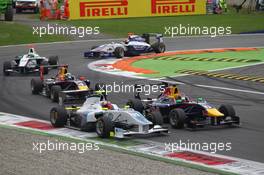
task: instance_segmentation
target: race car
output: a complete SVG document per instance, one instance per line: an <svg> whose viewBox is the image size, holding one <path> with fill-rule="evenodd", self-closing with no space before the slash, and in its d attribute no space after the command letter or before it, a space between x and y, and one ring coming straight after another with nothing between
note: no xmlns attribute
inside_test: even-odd
<svg viewBox="0 0 264 175"><path fill-rule="evenodd" d="M15 57L15 59L11 61L5 61L3 65L3 72L5 76L9 76L11 72L12 73L18 73L23 74L39 72L40 65L44 67L44 74L48 74L50 68L56 68L58 65L59 60L58 56L52 56L48 58L39 56L36 52L34 48L30 48L27 54L20 56Z"/></svg>
<svg viewBox="0 0 264 175"><path fill-rule="evenodd" d="M165 52L166 48L165 44L164 43L162 34L144 34L141 36L137 35L133 35L131 34L124 42L118 43L113 42L108 44L106 44L99 46L93 46L90 51L84 53L84 57L88 58L92 57L93 58L114 57L118 58L122 58L125 56L135 56L139 55L143 53L151 53L149 52L161 53ZM154 36L154 41L152 44L151 40L152 40Z"/></svg>
<svg viewBox="0 0 264 175"><path fill-rule="evenodd" d="M145 135L155 133L168 133L168 129L164 128L160 125L155 125L144 117L141 113L130 108L125 108L121 109L115 104L113 104L100 95L90 94L88 91L88 95L83 91L66 91L60 93L60 98L61 102L59 106L51 109L50 114L50 118L51 124L55 127L66 127L79 130L86 131L90 132L95 130L98 136L102 138L107 138L111 137L122 138L134 135ZM72 100L73 95L77 97L78 102L72 103L69 104L67 99L70 96ZM79 103L83 100L81 99L85 100L83 104Z"/></svg>
<svg viewBox="0 0 264 175"><path fill-rule="evenodd" d="M165 88L164 92L159 95L157 99L152 99L150 98L142 100L138 92L135 96L136 98L128 101L127 104L134 109L145 114L149 120L155 123L155 118L159 118L156 116L162 116L164 121L169 123L173 128L180 129L185 127L191 129L203 128L205 126L221 126L219 125L240 126L240 118L236 114L235 110L231 105L227 104L221 105L218 109L212 105L202 98L194 99L189 98L191 97L186 96L180 92L176 85L169 85Z"/></svg>
<svg viewBox="0 0 264 175"><path fill-rule="evenodd" d="M86 77L81 77L77 78L69 72L68 71L68 65L61 65L56 76L46 79L45 80L43 75L44 69L42 66L40 69L40 77L38 78L33 78L31 81L31 90L33 95L40 94L48 97L54 102L58 102L59 100L59 92L69 90L90 90L90 81L85 78Z"/></svg>

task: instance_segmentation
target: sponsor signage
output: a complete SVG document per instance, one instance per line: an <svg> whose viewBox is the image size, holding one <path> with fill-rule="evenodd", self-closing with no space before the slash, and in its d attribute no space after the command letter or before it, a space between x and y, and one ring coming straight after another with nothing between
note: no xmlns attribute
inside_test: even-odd
<svg viewBox="0 0 264 175"><path fill-rule="evenodd" d="M69 0L70 14L70 19L96 19L119 18L140 17L163 16L188 15L205 14L206 12L206 0Z"/></svg>

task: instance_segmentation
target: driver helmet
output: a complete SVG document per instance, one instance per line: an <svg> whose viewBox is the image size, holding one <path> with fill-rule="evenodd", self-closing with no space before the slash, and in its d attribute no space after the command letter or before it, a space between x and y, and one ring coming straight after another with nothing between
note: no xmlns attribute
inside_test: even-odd
<svg viewBox="0 0 264 175"><path fill-rule="evenodd" d="M102 108L107 108L105 109L112 110L113 108L113 106L111 102L107 101L103 101L101 104Z"/></svg>
<svg viewBox="0 0 264 175"><path fill-rule="evenodd" d="M168 87L167 87L164 92L163 95L174 99L181 99L180 93L178 89L175 85L173 85Z"/></svg>
<svg viewBox="0 0 264 175"><path fill-rule="evenodd" d="M74 80L74 76L70 73L66 73L65 76L65 80Z"/></svg>

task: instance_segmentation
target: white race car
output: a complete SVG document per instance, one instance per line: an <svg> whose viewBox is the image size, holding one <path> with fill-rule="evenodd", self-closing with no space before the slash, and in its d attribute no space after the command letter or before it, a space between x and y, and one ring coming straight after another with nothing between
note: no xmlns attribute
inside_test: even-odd
<svg viewBox="0 0 264 175"><path fill-rule="evenodd" d="M50 112L50 118L51 124L55 127L66 127L86 131L91 131L95 130L99 137L106 138L111 137L124 138L125 136L138 135L144 135L154 133L168 133L168 129L161 127L163 120L162 118L156 120L161 122L159 124L153 125L153 123L146 119L141 113L130 108L129 107L121 109L116 105L109 102L104 99L99 95L92 95L88 96L83 104L79 106L75 104L76 105L65 105L65 100L66 102L68 97L72 102L74 98L72 97L74 96L78 97L76 99L81 100L80 96L85 97L80 93L85 93L85 91L69 91L60 93L60 106L52 108Z"/></svg>
<svg viewBox="0 0 264 175"><path fill-rule="evenodd" d="M11 72L12 73L17 73L24 74L38 72L40 71L40 66L43 66L44 68L44 74L48 74L49 68L54 67L52 68L56 68L59 64L59 60L58 56L52 56L48 58L39 56L35 51L35 49L34 48L30 48L28 53L24 55L15 57L15 59L11 61L5 61L3 65L3 72L5 76L9 76Z"/></svg>
<svg viewBox="0 0 264 175"><path fill-rule="evenodd" d="M92 47L90 51L84 53L84 57L87 58L91 57L94 58L111 57L122 58L125 56L135 56L139 55L143 53L151 53L149 52L161 53L165 52L166 48L164 43L162 34L143 34L142 36L136 35L129 35L128 40L127 38L124 42L118 43L113 42L108 44L104 44L99 46L96 46ZM154 41L150 41L153 40L154 38Z"/></svg>

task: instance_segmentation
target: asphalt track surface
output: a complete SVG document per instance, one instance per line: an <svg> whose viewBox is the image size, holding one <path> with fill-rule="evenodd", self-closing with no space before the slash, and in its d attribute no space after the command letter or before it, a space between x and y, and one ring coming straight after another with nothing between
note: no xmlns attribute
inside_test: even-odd
<svg viewBox="0 0 264 175"><path fill-rule="evenodd" d="M210 102L216 105L228 103L234 105L238 114L241 118L242 124L241 128L209 129L193 132L186 130L179 130L171 129L169 135L153 137L145 137L148 139L164 143L179 143L180 140L187 142L200 143L223 143L232 142L232 150L227 152L218 152L216 153L263 162L264 162L264 141L263 137L264 129L264 95L233 91L229 91L218 89L194 87L193 84L199 84L237 89L241 89L253 91L264 92L264 88L263 84L248 82L220 79L205 78L196 76L174 78L187 84L178 86L186 94L193 97L204 97ZM23 115L34 118L49 120L49 110L57 105L44 97L31 95L30 85L30 81L33 76L16 76L4 77L2 71L1 65L0 76L0 111L16 114ZM93 59L83 59L82 53L94 45L104 44L107 41L83 41L63 44L43 44L35 46L39 54L43 56L59 55L61 63L70 64L70 70L73 74L86 76L93 84L97 82L112 83L112 82L133 84L150 83L146 80L136 80L92 71L87 68L87 64L95 60ZM212 38L201 37L189 38L166 39L167 50L198 49L233 47L254 47L263 46L264 42L264 35L254 35L252 36L236 36ZM0 47L0 64L18 55L23 54L28 50L27 46L13 46L11 47ZM234 69L230 72L264 76L264 65L253 66L238 69ZM133 94L123 93L118 94L110 94L109 98L115 103L124 105L127 100L133 96ZM54 69L53 73L57 72Z"/></svg>

